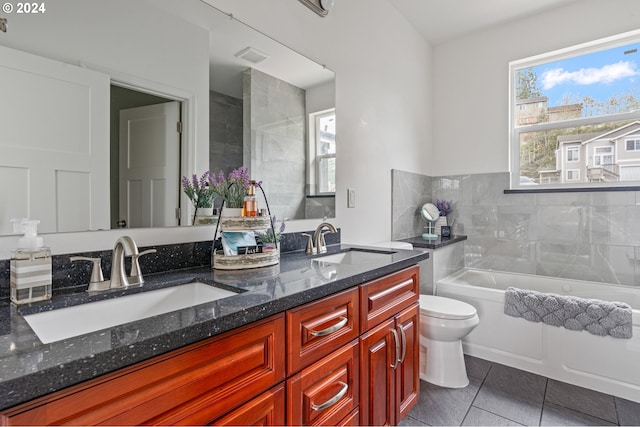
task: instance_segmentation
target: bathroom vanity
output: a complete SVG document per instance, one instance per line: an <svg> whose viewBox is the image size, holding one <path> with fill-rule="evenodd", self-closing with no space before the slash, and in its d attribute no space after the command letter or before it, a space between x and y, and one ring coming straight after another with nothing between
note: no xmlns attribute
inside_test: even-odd
<svg viewBox="0 0 640 427"><path fill-rule="evenodd" d="M279 265L262 269L228 272L197 268L146 276L141 292L194 281L239 291L233 296L43 345L23 318L24 313L44 306L18 309L7 304L0 309L9 330L0 331L0 363L4 364L0 386L2 425L53 424L168 424L365 425L397 424L417 400L419 387L418 262L429 256L421 250L385 250L332 244L327 253L316 257L300 253L284 254ZM50 304L72 305L74 296L55 297ZM119 290L109 298L121 297ZM75 296L85 302L86 295Z"/></svg>

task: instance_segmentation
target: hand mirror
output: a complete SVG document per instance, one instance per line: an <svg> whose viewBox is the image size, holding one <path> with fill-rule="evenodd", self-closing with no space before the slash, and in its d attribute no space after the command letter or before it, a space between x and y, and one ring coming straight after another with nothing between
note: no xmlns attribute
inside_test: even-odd
<svg viewBox="0 0 640 427"><path fill-rule="evenodd" d="M427 232L422 235L423 239L432 239L437 237L437 235L433 233L434 224L440 216L439 210L433 203L427 203L422 206L420 213L421 217L427 222Z"/></svg>

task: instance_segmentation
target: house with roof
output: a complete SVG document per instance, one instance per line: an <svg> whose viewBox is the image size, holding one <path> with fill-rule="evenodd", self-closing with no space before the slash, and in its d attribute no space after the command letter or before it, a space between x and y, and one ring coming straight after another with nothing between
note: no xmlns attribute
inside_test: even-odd
<svg viewBox="0 0 640 427"><path fill-rule="evenodd" d="M565 183L626 181L640 180L640 121L635 121L609 131L559 136L557 140L556 159L557 171L541 171L540 183L553 181Z"/></svg>

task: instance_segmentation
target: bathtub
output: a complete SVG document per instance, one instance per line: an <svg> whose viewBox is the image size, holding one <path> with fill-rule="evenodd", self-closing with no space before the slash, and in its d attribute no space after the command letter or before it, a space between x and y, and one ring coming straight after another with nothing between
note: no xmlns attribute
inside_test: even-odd
<svg viewBox="0 0 640 427"><path fill-rule="evenodd" d="M630 400L640 403L640 289L591 282L532 275L473 269L463 269L436 282L435 294L468 302L477 309L481 323L463 340L464 353L477 357ZM503 313L506 288L510 286L538 291L611 301L625 302L632 307L633 335L632 339L621 339L597 336L585 331L573 331L509 316Z"/></svg>

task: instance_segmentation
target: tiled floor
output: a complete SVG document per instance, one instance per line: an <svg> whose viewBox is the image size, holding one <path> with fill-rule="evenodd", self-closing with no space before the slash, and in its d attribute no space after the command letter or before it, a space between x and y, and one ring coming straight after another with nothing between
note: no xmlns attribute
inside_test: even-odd
<svg viewBox="0 0 640 427"><path fill-rule="evenodd" d="M421 391L420 400L400 425L407 426L516 426L520 425L533 426L578 426L591 425L606 426L613 425L640 426L640 404L627 400L561 382L506 366L473 357L465 356L470 383L467 387L460 389L443 388L421 381Z"/></svg>

